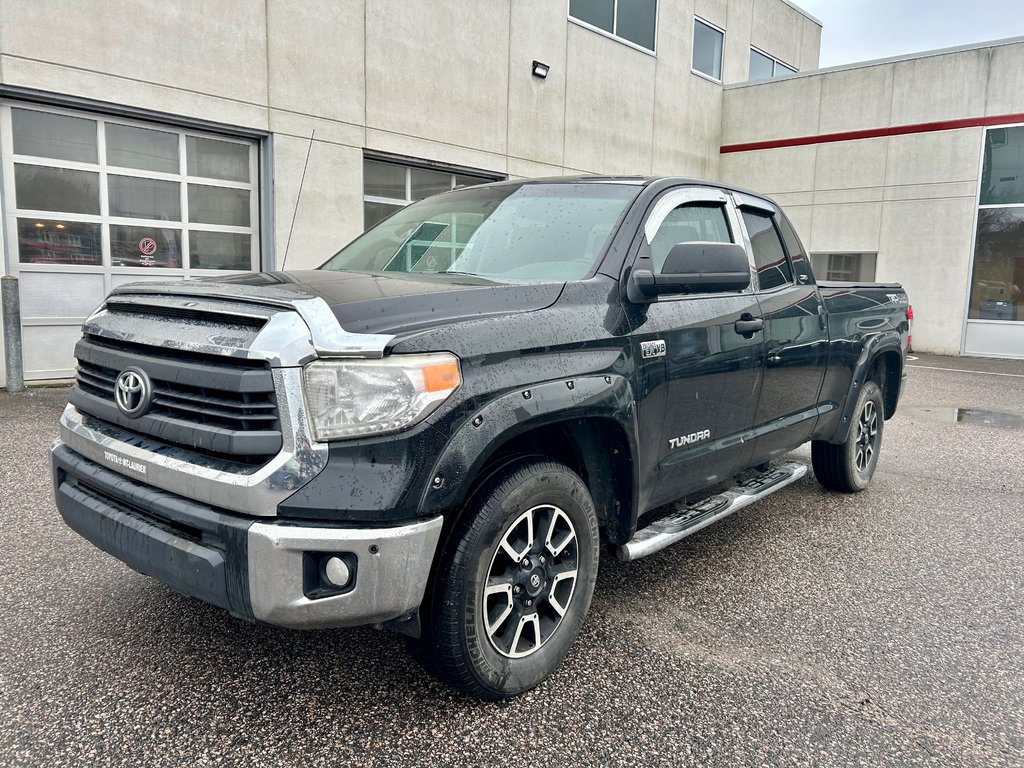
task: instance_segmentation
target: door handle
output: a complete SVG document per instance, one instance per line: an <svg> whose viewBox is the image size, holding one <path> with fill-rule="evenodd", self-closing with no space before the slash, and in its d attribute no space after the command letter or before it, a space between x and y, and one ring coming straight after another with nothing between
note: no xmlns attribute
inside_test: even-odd
<svg viewBox="0 0 1024 768"><path fill-rule="evenodd" d="M762 331L764 326L764 322L762 318L755 318L749 313L744 313L734 324L735 332L747 338L751 338L754 333Z"/></svg>

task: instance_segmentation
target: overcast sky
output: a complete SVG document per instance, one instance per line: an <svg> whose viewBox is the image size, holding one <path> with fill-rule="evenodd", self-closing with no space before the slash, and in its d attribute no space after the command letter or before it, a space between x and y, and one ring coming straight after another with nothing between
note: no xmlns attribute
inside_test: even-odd
<svg viewBox="0 0 1024 768"><path fill-rule="evenodd" d="M1024 35L1024 0L795 0L796 4L820 20L823 25L820 66L824 67L909 53Z"/></svg>

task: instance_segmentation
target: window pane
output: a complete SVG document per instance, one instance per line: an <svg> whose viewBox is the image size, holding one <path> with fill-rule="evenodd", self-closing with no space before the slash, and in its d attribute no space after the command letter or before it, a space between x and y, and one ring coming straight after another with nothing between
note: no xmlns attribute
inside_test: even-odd
<svg viewBox="0 0 1024 768"><path fill-rule="evenodd" d="M723 207L719 205L698 205L689 204L678 207L671 211L662 223L651 244L652 259L655 272L661 272L667 257L673 246L680 243L697 241L720 242L732 242Z"/></svg>
<svg viewBox="0 0 1024 768"><path fill-rule="evenodd" d="M252 270L251 236L246 234L226 233L189 230L190 269Z"/></svg>
<svg viewBox="0 0 1024 768"><path fill-rule="evenodd" d="M17 108L12 108L13 149L15 154L30 155L82 162L96 163L98 158L97 149L97 123L92 120Z"/></svg>
<svg viewBox="0 0 1024 768"><path fill-rule="evenodd" d="M177 134L133 127L108 122L105 128L107 155L107 161L109 165L178 174L180 172L179 159L179 138Z"/></svg>
<svg viewBox="0 0 1024 768"><path fill-rule="evenodd" d="M189 222L248 227L250 224L250 191L244 190L193 184L188 184L188 192Z"/></svg>
<svg viewBox="0 0 1024 768"><path fill-rule="evenodd" d="M455 183L457 187L460 186L473 186L484 183L488 183L492 180L472 176L460 175L456 175Z"/></svg>
<svg viewBox="0 0 1024 768"><path fill-rule="evenodd" d="M245 182L249 181L249 159L250 145L190 136L186 136L187 169L189 175Z"/></svg>
<svg viewBox="0 0 1024 768"><path fill-rule="evenodd" d="M980 201L981 205L1011 203L1024 203L1024 126L992 129L987 131L982 177Z"/></svg>
<svg viewBox="0 0 1024 768"><path fill-rule="evenodd" d="M569 13L572 17L609 32L613 31L614 0L570 0L570 6Z"/></svg>
<svg viewBox="0 0 1024 768"><path fill-rule="evenodd" d="M979 209L978 225L969 313L969 319L1024 321L1024 313L1020 308L1024 298L1024 209L1017 208Z"/></svg>
<svg viewBox="0 0 1024 768"><path fill-rule="evenodd" d="M749 80L769 79L773 77L774 69L774 60L753 49L750 52Z"/></svg>
<svg viewBox="0 0 1024 768"><path fill-rule="evenodd" d="M406 168L403 166L366 160L364 164L364 195L389 198L406 201Z"/></svg>
<svg viewBox="0 0 1024 768"><path fill-rule="evenodd" d="M785 215L781 215L775 219L790 259L795 274L802 283L809 284L815 282L815 276L825 275L825 269L818 270L818 261L814 261L814 269L812 270L808 263L807 257L799 238ZM872 256L871 269L871 277L866 279L874 280L874 262Z"/></svg>
<svg viewBox="0 0 1024 768"><path fill-rule="evenodd" d="M19 262L24 263L41 263L87 265L100 265L102 260L101 225L91 223L52 221L18 218Z"/></svg>
<svg viewBox="0 0 1024 768"><path fill-rule="evenodd" d="M180 240L181 231L154 227L110 225L111 266L180 268L182 266Z"/></svg>
<svg viewBox="0 0 1024 768"><path fill-rule="evenodd" d="M18 208L28 210L44 210L70 213L99 214L99 175L93 172L15 164L15 194Z"/></svg>
<svg viewBox="0 0 1024 768"><path fill-rule="evenodd" d="M655 25L657 6L657 0L634 0L630 2L620 0L618 7L617 22L615 34L640 46L653 51L655 47Z"/></svg>
<svg viewBox="0 0 1024 768"><path fill-rule="evenodd" d="M776 61L775 64L775 76L780 76L788 74L793 74L798 72L798 70L783 63Z"/></svg>
<svg viewBox="0 0 1024 768"><path fill-rule="evenodd" d="M416 168L411 168L411 196L413 201L419 200L434 194L450 191L452 187L452 174L425 170Z"/></svg>
<svg viewBox="0 0 1024 768"><path fill-rule="evenodd" d="M693 60L692 68L716 79L721 80L723 42L724 36L722 32L709 26L698 20L695 20L694 33Z"/></svg>
<svg viewBox="0 0 1024 768"><path fill-rule="evenodd" d="M384 219L402 208L403 206L371 202L364 202L364 229L369 229Z"/></svg>
<svg viewBox="0 0 1024 768"><path fill-rule="evenodd" d="M758 278L760 290L767 290L793 282L792 270L784 252L781 240L770 215L744 210L742 214L751 242Z"/></svg>
<svg viewBox="0 0 1024 768"><path fill-rule="evenodd" d="M154 219L165 221L181 221L180 194L180 184L176 182L162 181L144 178L108 175L109 211L111 216Z"/></svg>

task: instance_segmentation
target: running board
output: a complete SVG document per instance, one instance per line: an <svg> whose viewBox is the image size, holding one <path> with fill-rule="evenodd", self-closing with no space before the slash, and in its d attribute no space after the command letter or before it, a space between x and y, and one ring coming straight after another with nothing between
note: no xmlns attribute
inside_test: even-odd
<svg viewBox="0 0 1024 768"><path fill-rule="evenodd" d="M631 561L652 554L757 501L797 481L807 473L807 465L795 462L785 462L734 487L696 503L684 506L635 533L631 540L617 548L618 560Z"/></svg>

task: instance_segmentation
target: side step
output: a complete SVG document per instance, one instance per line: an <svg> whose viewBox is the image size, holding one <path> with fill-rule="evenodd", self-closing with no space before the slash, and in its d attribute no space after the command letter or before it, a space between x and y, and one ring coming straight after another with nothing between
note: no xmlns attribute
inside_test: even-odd
<svg viewBox="0 0 1024 768"><path fill-rule="evenodd" d="M751 504L797 481L807 473L807 465L795 462L785 462L730 489L696 503L682 507L648 526L636 532L631 540L617 548L618 559L625 561L635 560L654 553Z"/></svg>

